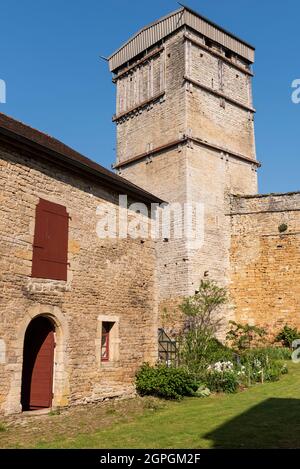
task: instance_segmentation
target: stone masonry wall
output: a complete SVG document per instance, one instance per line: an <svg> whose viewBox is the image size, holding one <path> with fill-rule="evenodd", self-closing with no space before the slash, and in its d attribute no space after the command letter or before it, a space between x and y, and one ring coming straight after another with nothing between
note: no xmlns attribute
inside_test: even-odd
<svg viewBox="0 0 300 469"><path fill-rule="evenodd" d="M214 151L195 144L193 149L188 149L188 201L201 203L203 207L203 241L199 247L194 248L191 242L189 246L188 264L189 268L189 285L191 295L197 288L201 279L206 275L222 284L227 284L229 275L229 253L231 226L227 214L229 210L229 195L233 190L237 193L244 192L254 193L256 188L256 169L251 170L247 162L238 161L231 158L222 157Z"/></svg>
<svg viewBox="0 0 300 469"><path fill-rule="evenodd" d="M234 309L235 320L239 322L262 325L273 335L280 328L287 323L300 328L300 213L300 193L249 197L233 197L231 205L231 217L232 232L230 254L230 292ZM283 224L287 224L287 230L280 233L278 227Z"/></svg>
<svg viewBox="0 0 300 469"><path fill-rule="evenodd" d="M123 161L153 148L159 147L181 138L186 131L185 89L183 85L184 66L184 44L183 31L179 31L164 42L164 51L160 56L165 75L163 80L165 94L163 99L150 105L135 113L131 114L117 123L117 162ZM170 203L175 202L182 204L186 201L186 170L187 166L186 153L186 147L179 145L143 159L133 164L129 164L119 170L119 174ZM186 242L181 239L174 239L172 226L170 237L161 238L156 242L157 258L157 279L161 318L160 324L169 325L168 330L172 330L178 320L173 320L174 311L184 295L188 295L188 279L187 252ZM120 92L120 84L117 80L118 95ZM167 313L163 313L166 307Z"/></svg>
<svg viewBox="0 0 300 469"><path fill-rule="evenodd" d="M178 306L183 296L193 294L205 274L223 284L229 284L229 270L230 220L225 215L229 210L229 194L255 194L257 190L256 166L250 162L233 157L230 152L238 153L255 160L255 148L253 114L242 106L252 107L251 80L248 65L235 57L229 62L212 53L225 54L221 47L214 45L210 49L205 46L205 39L191 30L182 30L164 40L164 53L160 59L166 61L165 93L164 100L131 114L117 122L117 132L118 150L117 163L175 140L184 135L197 138L217 147L213 148L192 141L159 152L128 164L120 168L121 175L165 200L171 202L203 204L203 243L198 244L189 239L169 239L166 243L162 240L157 243L158 263L158 277L160 321L167 330L172 331L180 326L181 322ZM121 82L117 80L119 101L122 95ZM220 92L228 96L229 100L222 99L214 92ZM227 319L232 318L231 309L225 312ZM235 99L241 106L230 101ZM237 69L234 64L246 70ZM198 43L202 44L204 48L199 47Z"/></svg>
<svg viewBox="0 0 300 469"><path fill-rule="evenodd" d="M133 70L127 77L117 80L117 96L126 95L126 100L137 106L139 102L144 101L146 96L151 97L155 91L165 91L165 95L160 99L132 113L117 121L117 162L123 162L130 158L145 152L149 149L155 148L178 139L183 133L185 129L184 90L182 86L182 80L184 72L184 61L183 32L180 31L165 42L165 49L160 55L161 67L153 67L152 86L156 86L156 90L150 90L150 72L153 59L142 65L143 70L147 66L148 74L141 74L140 67ZM134 82L137 73L139 73L139 81L143 80L144 87L149 91L137 96L137 89L133 87L122 88L122 82L126 79L128 84ZM162 80L157 79L156 75L163 75ZM159 81L160 87L154 84Z"/></svg>
<svg viewBox="0 0 300 469"><path fill-rule="evenodd" d="M99 239L96 233L96 226L99 218L96 214L97 206L107 211L118 203L118 194L85 178L2 148L0 155L0 198L1 206L0 229L0 326L1 352L6 348L6 354L1 353L0 371L0 411L11 412L20 412L20 400L23 342L25 331L30 319L37 314L47 314L57 325L56 368L54 374L54 405L72 404L96 400L132 392L135 370L145 361L154 362L157 357L157 317L155 263L155 250L152 240L130 239ZM35 209L40 197L66 206L69 215L68 282L63 282L31 278L32 247L35 221ZM116 321L118 330L114 338L114 362L100 363L100 342L101 324L99 319L107 317Z"/></svg>
<svg viewBox="0 0 300 469"><path fill-rule="evenodd" d="M190 32L186 40L186 68L185 75L201 86L190 84L187 96L187 126L191 131L193 136L200 138L210 143L254 159L256 158L255 146L253 113L235 103L229 100L233 99L239 104L252 107L251 77L247 73L235 68L236 61L232 58L232 62L225 62L218 56L211 54L209 50L204 50L196 44L206 45L204 39L195 34ZM221 93L230 99L228 100L221 98L217 93ZM220 54L224 53L220 47L216 49L216 45L214 49Z"/></svg>

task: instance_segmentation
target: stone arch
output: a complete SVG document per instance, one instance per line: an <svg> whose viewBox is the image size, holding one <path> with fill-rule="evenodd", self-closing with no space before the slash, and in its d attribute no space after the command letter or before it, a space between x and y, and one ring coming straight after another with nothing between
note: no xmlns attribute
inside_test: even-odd
<svg viewBox="0 0 300 469"><path fill-rule="evenodd" d="M68 335L69 337L68 324L66 318L61 311L59 307L55 306L39 304L36 304L28 309L23 319L18 325L14 350L14 354L16 358L14 365L10 364L9 369L12 374L10 389L8 396L6 408L6 413L16 413L21 412L21 392L22 376L23 350L25 334L28 326L33 319L39 316L43 316L49 319L55 325L55 340L56 344L54 358L53 389L53 396L52 407L68 405L69 387L67 353Z"/></svg>

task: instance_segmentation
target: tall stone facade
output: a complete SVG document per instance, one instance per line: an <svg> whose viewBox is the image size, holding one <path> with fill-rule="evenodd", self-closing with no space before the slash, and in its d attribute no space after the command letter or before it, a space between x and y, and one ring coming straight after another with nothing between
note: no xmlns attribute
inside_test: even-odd
<svg viewBox="0 0 300 469"><path fill-rule="evenodd" d="M300 254L299 236L300 232L300 193L289 193L285 194L261 195L245 197L233 197L231 203L231 218L232 233L230 253L230 294L232 298L236 320L240 322L263 325L267 330L271 337L286 324L294 325L300 329L300 288L299 284L300 268L299 258Z"/></svg>
<svg viewBox="0 0 300 469"><path fill-rule="evenodd" d="M177 307L183 296L194 293L201 278L207 276L227 286L230 293L230 303L223 312L227 320L231 319L267 326L271 336L286 322L300 327L298 284L299 222L300 201L298 193L257 195L257 170L260 164L256 159L254 128L255 111L252 98L252 65L254 61L254 50L252 46L234 36L187 7L183 7L141 30L109 57L110 67L117 90L116 124L117 132L117 159L115 167L122 176L161 197L170 203L189 204L202 204L204 209L202 242L200 247L183 237L177 239L171 234L170 239L157 241L160 324L172 330L182 322ZM280 230L283 225L287 225L286 232Z"/></svg>
<svg viewBox="0 0 300 469"><path fill-rule="evenodd" d="M43 316L51 321L55 328L55 346L53 380L53 407L96 401L115 396L130 394L134 391L134 376L138 367L145 361L153 363L157 360L157 310L154 242L146 238L99 238L96 230L101 214L116 209L117 218L119 214L119 193L128 195L129 202L143 201L147 205L156 199L139 192L138 188L130 186L127 182L79 155L75 161L69 157L67 166L62 167L62 162L72 151L60 143L1 114L0 119L0 198L1 202L0 237L0 412L12 413L21 411L21 394L24 338L28 326L35 317ZM37 204L40 198L65 206L69 215L68 267L67 282L32 277L32 258ZM110 340L110 361L101 361L101 326L104 321L113 324ZM128 220L132 219L131 209L125 209ZM92 175L88 173L88 163L95 169Z"/></svg>
<svg viewBox="0 0 300 469"><path fill-rule="evenodd" d="M253 49L247 45L250 59L234 52L236 47L242 47L242 41L225 34L221 42L209 39L204 33L209 25L195 23L202 18L188 9L183 8L141 31L110 58L111 69L117 89L117 110L113 119L116 123L117 135L117 159L115 167L122 176L171 203L203 205L203 242L199 245L183 236L177 240L171 233L170 239L157 242L158 260L158 280L160 313L166 308L169 313L169 327L173 327L178 319L172 312L183 296L194 293L205 274L225 285L229 283L230 220L226 214L230 210L229 199L230 194L255 194L257 190L257 166L254 135L254 112L252 100L252 75ZM165 33L159 42L152 45L149 30L155 35L158 24ZM214 26L211 36L221 34L220 28ZM176 21L179 26L173 30L171 20ZM131 51L135 48L141 52L136 57Z"/></svg>

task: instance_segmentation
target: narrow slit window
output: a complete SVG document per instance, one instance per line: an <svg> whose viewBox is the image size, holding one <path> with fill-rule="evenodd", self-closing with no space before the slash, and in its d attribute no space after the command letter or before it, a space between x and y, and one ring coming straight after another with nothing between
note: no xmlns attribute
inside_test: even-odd
<svg viewBox="0 0 300 469"><path fill-rule="evenodd" d="M102 322L101 346L101 362L105 362L110 360L110 333L114 323L110 322Z"/></svg>

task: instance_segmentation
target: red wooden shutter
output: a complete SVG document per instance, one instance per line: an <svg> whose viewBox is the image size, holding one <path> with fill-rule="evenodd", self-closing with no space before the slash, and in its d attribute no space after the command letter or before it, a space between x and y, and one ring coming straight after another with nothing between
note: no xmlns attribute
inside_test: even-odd
<svg viewBox="0 0 300 469"><path fill-rule="evenodd" d="M69 219L68 214L64 206L41 199L36 208L36 215L34 241L33 248L32 273L32 277L60 280L67 280L67 268L68 262L67 258L68 244L68 223Z"/></svg>

